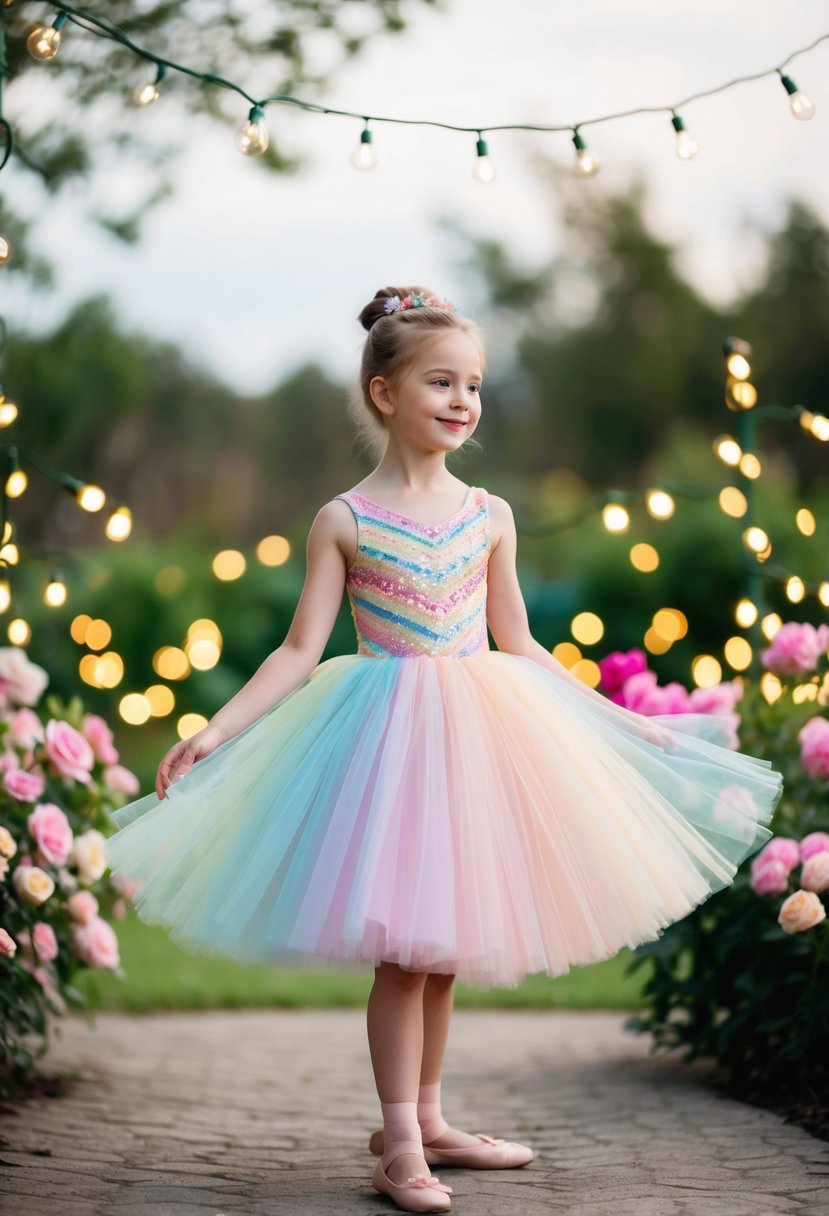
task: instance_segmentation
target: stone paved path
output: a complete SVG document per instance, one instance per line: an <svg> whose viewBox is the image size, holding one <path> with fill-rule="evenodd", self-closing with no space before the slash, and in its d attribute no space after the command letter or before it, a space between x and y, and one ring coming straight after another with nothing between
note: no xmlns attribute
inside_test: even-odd
<svg viewBox="0 0 829 1216"><path fill-rule="evenodd" d="M9 1216L266 1216L382 1215L400 1210L369 1185L375 1159L367 1150L367 1138L379 1120L362 1010L276 1010L126 1016L100 1013L95 1029L77 1016L57 1023L61 1033L47 1059L52 1069L77 1067L81 1074L64 1097L29 1099L3 1118L0 1128L0 1212ZM829 1216L829 1145L767 1111L719 1097L705 1082L709 1066L649 1055L649 1040L623 1030L623 1013L455 1010L443 1079L444 1111L457 1127L532 1143L538 1155L526 1168L505 1171L433 1170L455 1189L451 1210L461 1216L539 1216L550 1213L596 1216L764 1216L785 1212Z"/></svg>

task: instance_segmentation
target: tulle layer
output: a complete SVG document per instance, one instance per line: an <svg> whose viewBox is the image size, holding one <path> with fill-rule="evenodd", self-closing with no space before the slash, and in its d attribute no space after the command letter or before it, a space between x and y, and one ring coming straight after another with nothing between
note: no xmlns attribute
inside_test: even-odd
<svg viewBox="0 0 829 1216"><path fill-rule="evenodd" d="M659 936L662 930L732 880L739 863L771 837L767 825L782 791L782 779L769 762L720 746L730 735L724 721L701 713L647 719L671 738L668 752L640 737L642 719L523 656L490 650L468 658L423 656L382 659L352 654L327 660L274 708L193 767L160 802L154 793L130 803L111 816L121 830L107 840L111 869L143 882L133 902L142 919L167 926L173 939L194 953L225 953L241 959L303 966L396 963L408 968L453 973L473 987L514 986L528 973L560 974Z"/></svg>

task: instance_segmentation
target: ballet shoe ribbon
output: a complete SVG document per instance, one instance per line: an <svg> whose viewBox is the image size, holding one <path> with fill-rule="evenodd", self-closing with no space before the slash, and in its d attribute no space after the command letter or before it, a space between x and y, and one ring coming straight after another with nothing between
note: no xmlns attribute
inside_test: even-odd
<svg viewBox="0 0 829 1216"><path fill-rule="evenodd" d="M499 1139L493 1138L484 1134L477 1134L477 1138L478 1138L485 1142L495 1146L504 1144L505 1142L503 1138Z"/></svg>
<svg viewBox="0 0 829 1216"><path fill-rule="evenodd" d="M438 1178L432 1176L427 1179L424 1175L419 1174L407 1179L407 1184L412 1186L417 1189L424 1189L430 1187L448 1194L454 1194L452 1188L444 1184L441 1184Z"/></svg>

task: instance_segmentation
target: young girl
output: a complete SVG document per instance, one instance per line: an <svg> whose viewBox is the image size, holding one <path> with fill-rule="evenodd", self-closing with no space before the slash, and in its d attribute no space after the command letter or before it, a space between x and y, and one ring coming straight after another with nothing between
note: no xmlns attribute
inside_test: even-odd
<svg viewBox="0 0 829 1216"><path fill-rule="evenodd" d="M144 919L167 926L173 939L195 953L222 951L241 959L342 967L375 966L367 1014L369 1049L384 1123L369 1144L379 1154L372 1185L407 1212L449 1209L453 1190L431 1175L430 1165L509 1169L532 1161L531 1147L451 1128L441 1114L440 1085L456 975L473 986L514 986L529 972L556 976L651 939L732 880L740 862L764 843L783 782L769 762L731 750L730 719L700 714L642 717L584 685L531 636L515 569L516 531L508 502L449 473L444 460L472 435L480 419L484 358L480 331L450 303L421 288L384 288L362 311L361 421L380 460L367 478L320 508L308 533L306 582L286 638L202 731L173 746L160 763L155 791L113 813L120 830L107 841L111 868L143 881L133 904ZM358 652L319 662L346 590L358 639Z"/></svg>

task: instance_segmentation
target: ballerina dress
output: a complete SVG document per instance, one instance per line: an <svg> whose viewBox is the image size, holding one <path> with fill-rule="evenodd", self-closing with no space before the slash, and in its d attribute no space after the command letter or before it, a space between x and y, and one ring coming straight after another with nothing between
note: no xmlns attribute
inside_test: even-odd
<svg viewBox="0 0 829 1216"><path fill-rule="evenodd" d="M534 659L489 648L486 620L487 573L491 542L488 493L472 486L460 511L431 526L379 505L354 490L338 495L353 510L358 534L356 559L347 571L346 588L358 640L358 652L327 659L261 717L199 761L159 799L154 792L110 813L118 831L106 840L111 869L141 882L132 902L141 919L166 926L173 940L192 953L224 953L241 960L350 969L388 960L408 969L452 973L473 987L514 986L529 972L557 976L653 938L733 879L739 863L772 836L767 825L782 791L782 777L768 761L733 750L732 719L701 713L642 717L589 688L550 656L554 671ZM656 729L669 746L651 740Z"/></svg>

